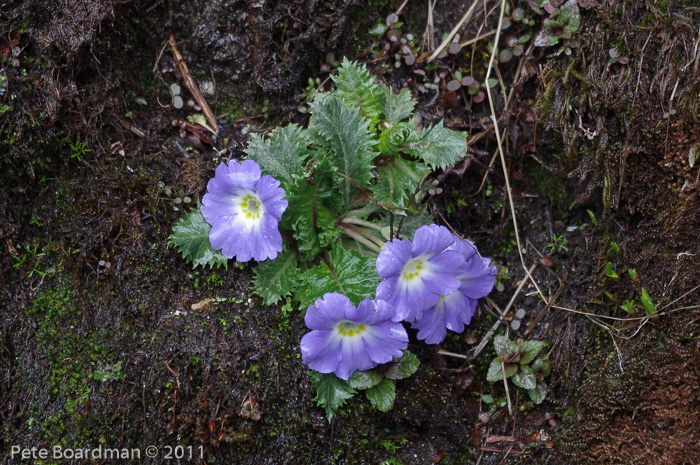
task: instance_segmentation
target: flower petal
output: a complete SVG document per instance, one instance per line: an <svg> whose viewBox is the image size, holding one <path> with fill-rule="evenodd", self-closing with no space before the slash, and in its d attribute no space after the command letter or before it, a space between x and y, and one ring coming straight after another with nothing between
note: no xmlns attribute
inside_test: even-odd
<svg viewBox="0 0 700 465"><path fill-rule="evenodd" d="M302 337L300 345L302 356L302 361L310 368L321 373L328 373L335 372L342 359L342 350L340 346L341 340L332 337L332 331L311 331Z"/></svg>
<svg viewBox="0 0 700 465"><path fill-rule="evenodd" d="M455 240L454 244L449 248L459 253L463 256L465 260L468 260L477 253L477 248L472 241L455 236Z"/></svg>
<svg viewBox="0 0 700 465"><path fill-rule="evenodd" d="M334 373L340 378L346 380L356 371L365 371L378 365L371 360L363 343L363 339L359 336L343 338L341 345L342 355L342 359Z"/></svg>
<svg viewBox="0 0 700 465"><path fill-rule="evenodd" d="M446 331L444 315L444 307L436 305L425 311L420 319L412 323L411 322L411 327L419 330L417 336L418 339L423 340L428 344L438 344L442 342L446 335Z"/></svg>
<svg viewBox="0 0 700 465"><path fill-rule="evenodd" d="M255 183L255 191L259 198L263 206L264 215L270 216L280 221L288 206L288 201L284 199L285 191L280 187L280 182L268 174Z"/></svg>
<svg viewBox="0 0 700 465"><path fill-rule="evenodd" d="M429 257L435 256L449 247L455 242L455 238L446 227L433 224L420 227L415 233L412 248L414 257L421 255L425 255Z"/></svg>
<svg viewBox="0 0 700 465"><path fill-rule="evenodd" d="M408 344L408 336L405 329L401 323L389 322L371 326L371 333L363 337L363 342L366 350L371 360L377 364L387 363L398 357L401 357Z"/></svg>
<svg viewBox="0 0 700 465"><path fill-rule="evenodd" d="M352 303L349 298L342 294L338 293L326 293L323 297L316 300L314 304L308 307L304 320L307 327L313 330L323 330L332 329L338 322L346 319L345 315L349 308L353 307Z"/></svg>
<svg viewBox="0 0 700 465"><path fill-rule="evenodd" d="M399 274L407 263L413 258L412 251L412 246L409 240L394 239L387 243L385 249L380 252L376 261L376 268L380 277L387 278Z"/></svg>
<svg viewBox="0 0 700 465"><path fill-rule="evenodd" d="M421 273L421 277L427 289L431 292L441 295L448 295L455 291L459 287L461 283L456 277L464 263L463 257L458 253L454 251L445 251L428 260L424 273Z"/></svg>
<svg viewBox="0 0 700 465"><path fill-rule="evenodd" d="M490 264L490 258L481 259L478 255L474 255L465 265L462 269L462 273L456 278L461 281L460 289L466 296L475 299L481 298L487 296L492 290L495 284L495 275L497 271L496 267Z"/></svg>

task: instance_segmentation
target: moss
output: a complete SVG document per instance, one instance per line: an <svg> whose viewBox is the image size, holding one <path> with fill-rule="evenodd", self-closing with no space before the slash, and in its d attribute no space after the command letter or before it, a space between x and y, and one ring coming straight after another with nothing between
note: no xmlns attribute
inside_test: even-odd
<svg viewBox="0 0 700 465"><path fill-rule="evenodd" d="M529 160L526 166L527 176L534 182L538 192L550 200L552 204L557 211L557 216L561 218L566 218L568 213L568 208L574 199L568 189L563 189L562 185L564 181L561 176L546 170L538 163Z"/></svg>
<svg viewBox="0 0 700 465"><path fill-rule="evenodd" d="M29 410L27 425L29 430L37 430L49 444L65 447L82 447L88 444L104 443L108 439L116 442L117 438L104 429L98 418L104 418L105 412L99 415L89 407L93 391L102 389L106 382L121 380L121 363L113 359L105 344L109 337L107 328L101 328L94 331L84 331L85 315L73 286L64 278L58 278L53 288L47 288L37 296L25 310L25 314L36 321L35 336L40 356L46 365L45 376L38 377L35 372L25 369L23 373L26 383L36 394Z"/></svg>

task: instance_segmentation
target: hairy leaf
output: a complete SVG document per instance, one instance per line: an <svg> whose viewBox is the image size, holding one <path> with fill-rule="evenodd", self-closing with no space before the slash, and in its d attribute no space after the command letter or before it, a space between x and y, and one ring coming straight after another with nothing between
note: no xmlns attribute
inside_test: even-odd
<svg viewBox="0 0 700 465"><path fill-rule="evenodd" d="M308 178L300 178L287 190L286 197L289 203L287 210L280 225L281 229L291 231L297 241L297 247L304 261L312 260L324 248L332 244L341 232L343 228L336 225L339 212L345 205L339 192L340 181L335 174L335 169L327 159L323 159L316 167L314 174Z"/></svg>
<svg viewBox="0 0 700 465"><path fill-rule="evenodd" d="M336 86L336 90L334 94L343 100L348 107L358 110L359 115L371 121L373 126L378 122L382 110L383 96L382 87L377 84L374 78L367 69L365 65L361 65L344 58L341 66L338 70L337 76L331 76Z"/></svg>
<svg viewBox="0 0 700 465"><path fill-rule="evenodd" d="M419 359L414 354L407 350L405 350L403 356L393 361L384 373L385 377L396 380L407 378L417 371L420 364Z"/></svg>
<svg viewBox="0 0 700 465"><path fill-rule="evenodd" d="M184 258L192 263L194 268L198 266L224 266L227 270L228 260L221 252L212 248L209 239L209 234L211 227L204 219L201 213L198 204L198 208L191 211L173 227L173 232L168 240L168 246L174 246L181 253Z"/></svg>
<svg viewBox="0 0 700 465"><path fill-rule="evenodd" d="M409 141L411 137L412 132L408 123L398 123L385 130L380 134L379 143L376 148L382 155L395 155L399 153L401 145Z"/></svg>
<svg viewBox="0 0 700 465"><path fill-rule="evenodd" d="M328 374L323 374L312 371L310 375L312 379L312 384L315 388L317 393L316 401L317 405L325 409L328 422L330 423L340 407L345 404L345 401L353 396L357 392L349 385L348 381L342 380L332 373Z"/></svg>
<svg viewBox="0 0 700 465"><path fill-rule="evenodd" d="M308 133L294 123L286 127L275 129L267 140L260 134L252 134L251 139L245 152L260 165L263 173L271 175L286 185L294 183L294 177L301 174L306 160L310 154L308 147L311 142Z"/></svg>
<svg viewBox="0 0 700 465"><path fill-rule="evenodd" d="M395 390L395 381L385 378L381 380L381 382L365 391L366 396L372 405L382 412L388 412L393 406L396 395Z"/></svg>
<svg viewBox="0 0 700 465"><path fill-rule="evenodd" d="M318 137L322 138L321 144L330 148L330 161L344 176L341 183L341 191L345 204L349 204L355 192L362 188L366 188L371 178L372 161L377 154L373 149L377 142L371 138L368 129L368 123L342 101L335 96L331 95L321 99L316 99L311 105L313 117L311 123Z"/></svg>
<svg viewBox="0 0 700 465"><path fill-rule="evenodd" d="M300 298L301 308L305 309L325 294L331 292L338 292L346 295L356 305L366 298L372 299L380 279L376 271L376 259L372 257L362 256L357 252L343 249L340 245L334 245L327 257L334 270L338 280L336 280L325 262L302 273L303 287Z"/></svg>
<svg viewBox="0 0 700 465"><path fill-rule="evenodd" d="M394 94L388 86L382 86L382 111L385 119L389 124L394 125L402 121L411 117L416 103L412 98L411 94L408 88L403 88L398 94Z"/></svg>
<svg viewBox="0 0 700 465"><path fill-rule="evenodd" d="M397 157L386 165L377 168L379 179L376 185L372 186L372 194L378 201L386 205L402 208L406 207L410 198L414 195L419 187L421 182L430 171L426 166L421 163L407 160ZM399 209L393 213L400 213Z"/></svg>
<svg viewBox="0 0 700 465"><path fill-rule="evenodd" d="M255 268L254 289L256 293L262 297L266 305L271 305L276 303L284 297L292 293L300 283L298 263L295 253L291 250L287 250L280 254L276 259L263 261L258 263Z"/></svg>
<svg viewBox="0 0 700 465"><path fill-rule="evenodd" d="M426 128L418 134L413 134L411 140L402 146L403 151L421 159L434 170L440 169L444 169L455 164L461 157L465 155L467 150L465 133L451 130L440 124Z"/></svg>

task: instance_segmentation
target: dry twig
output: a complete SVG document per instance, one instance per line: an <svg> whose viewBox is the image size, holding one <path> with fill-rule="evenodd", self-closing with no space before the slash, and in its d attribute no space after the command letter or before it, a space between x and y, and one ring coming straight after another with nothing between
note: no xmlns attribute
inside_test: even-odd
<svg viewBox="0 0 700 465"><path fill-rule="evenodd" d="M171 34L169 40L169 44L175 60L177 67L183 78L190 92L196 100L197 104L201 107L207 121L211 128L218 134L218 125L215 117L212 111L202 95L187 66L182 56L179 51L173 34Z"/></svg>

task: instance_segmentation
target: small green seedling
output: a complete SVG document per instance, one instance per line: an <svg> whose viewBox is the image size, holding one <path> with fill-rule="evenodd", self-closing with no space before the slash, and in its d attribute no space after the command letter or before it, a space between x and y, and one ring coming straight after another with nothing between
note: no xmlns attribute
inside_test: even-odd
<svg viewBox="0 0 700 465"><path fill-rule="evenodd" d="M568 251L566 245L568 241L562 235L558 235L554 234L552 240L553 242L548 243L547 246L550 250L551 253L559 252L564 251Z"/></svg>
<svg viewBox="0 0 700 465"><path fill-rule="evenodd" d="M82 160L82 158L86 153L91 152L91 149L87 148L86 143L77 140L70 145L73 152L70 157L73 159L77 159L80 163Z"/></svg>

